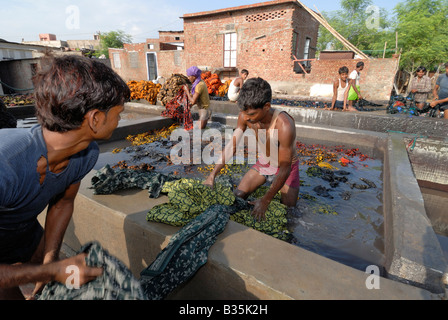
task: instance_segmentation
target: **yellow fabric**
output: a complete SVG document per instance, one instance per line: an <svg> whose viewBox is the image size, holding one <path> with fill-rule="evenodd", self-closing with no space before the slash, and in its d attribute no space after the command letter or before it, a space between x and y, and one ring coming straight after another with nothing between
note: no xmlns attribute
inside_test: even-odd
<svg viewBox="0 0 448 320"><path fill-rule="evenodd" d="M147 221L158 222L181 227L206 210L213 204L220 204L230 206L235 205L236 199L231 188L225 184L216 183L214 189L205 186L202 181L191 179L181 179L179 180L166 182L163 187L161 193L167 193L169 199L169 203L159 205L150 210L147 215ZM286 214L287 213L286 206L280 203L281 197L279 193L271 202L266 213L266 220L260 221L256 221L249 210L239 210L229 218L234 221L283 240L287 240L290 235L286 227L287 223ZM268 189L264 187L260 187L253 195L254 198L260 198Z"/></svg>

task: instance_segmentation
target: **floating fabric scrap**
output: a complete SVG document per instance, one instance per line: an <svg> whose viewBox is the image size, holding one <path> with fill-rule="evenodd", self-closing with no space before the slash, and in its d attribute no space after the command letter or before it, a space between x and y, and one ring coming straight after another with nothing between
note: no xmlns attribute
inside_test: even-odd
<svg viewBox="0 0 448 320"><path fill-rule="evenodd" d="M144 170L124 169L117 168L113 170L109 165L105 165L104 167L97 171L91 180L92 185L91 189L94 189L94 194L103 195L111 194L119 190L122 190L134 188L138 188L144 190L148 190L149 196L151 198L158 198L165 182L175 180L180 178L173 175L167 175L156 172Z"/></svg>
<svg viewBox="0 0 448 320"><path fill-rule="evenodd" d="M175 226L183 226L205 210L211 205L218 204L229 206L238 206L239 210L232 215L230 219L267 234L284 240L288 239L290 235L287 229L286 206L280 203L280 195L278 194L271 202L265 215L266 219L258 222L250 213L250 205L241 205L241 199L237 199L233 193L231 184L216 182L213 189L204 185L202 181L193 179L184 179L166 182L163 187L161 192L168 194L169 202L156 206L149 211L147 215L147 220L150 221L163 223ZM260 187L248 200L252 200L260 197L268 190Z"/></svg>
<svg viewBox="0 0 448 320"><path fill-rule="evenodd" d="M65 284L57 282L51 282L45 286L42 292L37 298L40 300L147 300L147 296L144 291L139 281L134 277L129 269L119 260L111 255L96 242L91 242L84 246L80 251L87 253L86 264L92 267L99 267L103 268L103 273L94 280L89 282L78 288L70 288Z"/></svg>
<svg viewBox="0 0 448 320"><path fill-rule="evenodd" d="M153 300L159 300L163 299L176 288L194 275L198 269L206 263L208 259L208 252L210 248L215 242L217 237L225 228L234 209L231 207L223 205L213 205L195 218L173 236L168 244L158 255L153 263L141 272L141 276L140 281L148 299Z"/></svg>

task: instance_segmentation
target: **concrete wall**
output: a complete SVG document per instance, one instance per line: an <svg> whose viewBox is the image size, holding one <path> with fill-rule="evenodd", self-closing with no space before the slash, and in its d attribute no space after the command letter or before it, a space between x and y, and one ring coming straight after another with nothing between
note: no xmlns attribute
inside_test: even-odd
<svg viewBox="0 0 448 320"><path fill-rule="evenodd" d="M37 67L40 59L25 59L27 60L22 60L6 61L0 62L0 77L1 81L14 88L21 89L33 89L34 85L32 81L33 71L34 66ZM21 94L26 93L31 93L33 90L23 91L19 91L13 90L7 87L8 86L3 86L3 91L5 94L10 93L17 93Z"/></svg>

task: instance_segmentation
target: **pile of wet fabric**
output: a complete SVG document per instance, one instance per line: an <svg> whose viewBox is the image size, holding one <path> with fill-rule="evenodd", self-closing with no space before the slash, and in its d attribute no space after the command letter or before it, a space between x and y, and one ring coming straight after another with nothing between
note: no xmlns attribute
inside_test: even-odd
<svg viewBox="0 0 448 320"><path fill-rule="evenodd" d="M262 187L249 197L247 201L235 196L229 179L221 176L216 182L213 189L203 184L201 180L183 178L178 180L165 182L161 191L167 194L170 202L156 206L149 211L147 215L147 221L159 222L175 226L183 226L212 205L219 204L233 208L234 213L231 215L230 219L241 224L282 240L287 240L291 237L287 227L287 207L280 202L281 198L280 193L272 200L265 214L266 220L257 221L251 214L252 205L249 204L250 201L260 198L266 193L268 187Z"/></svg>
<svg viewBox="0 0 448 320"><path fill-rule="evenodd" d="M168 244L157 256L151 265L140 272L140 279L136 279L128 268L119 260L110 254L97 242L91 242L84 246L80 251L87 253L86 262L88 266L103 268L103 274L94 280L78 288L55 282L51 282L44 287L42 293L38 296L38 300L163 300L180 285L194 276L199 269L207 262L209 249L216 241L217 236L224 230L229 220L232 209L226 206L215 205L210 207L202 214L193 219L173 236Z"/></svg>
<svg viewBox="0 0 448 320"><path fill-rule="evenodd" d="M181 74L173 74L163 85L158 93L157 98L162 104L164 106L176 97L183 86L187 84L187 85L192 83L189 80L185 75Z"/></svg>
<svg viewBox="0 0 448 320"><path fill-rule="evenodd" d="M271 202L265 215L267 219L258 221L251 214L251 206L249 202L262 197L267 191L269 187L263 186L258 189L249 197L247 201L234 196L231 179L227 176L219 176L213 189L204 185L202 180L196 179L181 178L175 175L167 175L153 171L115 168L106 165L95 173L91 180L94 194L108 195L120 190L135 188L147 190L150 198L158 198L162 193L167 194L169 202L154 207L147 213L147 221L158 222L180 227L184 226L211 206L217 204L231 207L234 211L231 216L231 220L282 240L288 240L291 236L287 228L287 207L281 203L281 196L279 192Z"/></svg>
<svg viewBox="0 0 448 320"><path fill-rule="evenodd" d="M158 198L165 182L180 179L176 176L163 174L153 171L123 168L111 168L110 165L106 165L96 172L91 181L94 194L101 195L108 195L120 190L124 190L134 188L145 190L148 190L149 196L151 198Z"/></svg>

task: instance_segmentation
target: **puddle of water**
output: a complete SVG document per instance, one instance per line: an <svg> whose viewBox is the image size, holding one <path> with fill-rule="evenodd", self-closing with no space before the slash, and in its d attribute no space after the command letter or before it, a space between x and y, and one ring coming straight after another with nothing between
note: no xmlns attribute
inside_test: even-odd
<svg viewBox="0 0 448 320"><path fill-rule="evenodd" d="M311 166L302 164L300 168L300 174L302 185L300 191L300 198L295 209L288 213L289 228L293 236L291 243L352 267L365 271L367 266L372 265L382 266L384 261L383 221L382 210L382 161L374 159L367 159L362 161L357 157L352 157L353 163L343 167L339 162L330 162L333 166L347 173L347 182L340 182L338 186L330 187L329 182L319 177L308 177L306 171ZM124 140L101 146L101 155L95 167L96 171L108 164L112 166L123 160L130 165L138 165L144 163L154 166L156 171L167 173L177 173L180 177L197 178L204 179L208 174L203 165L168 165L166 160L174 143L167 139L140 146L131 146L130 142ZM351 188L352 183L365 184L359 178L367 179L375 184L376 188L363 189ZM233 184L237 185L250 166L244 165L239 167L241 172L231 175ZM319 196L313 189L319 185L329 189L329 197ZM208 127L224 129L229 128L218 123L211 122ZM322 209L334 212L338 214L322 213ZM117 153L111 152L116 148L122 148L121 152ZM345 201L343 196L349 193L351 197ZM306 159L301 158L301 162Z"/></svg>

